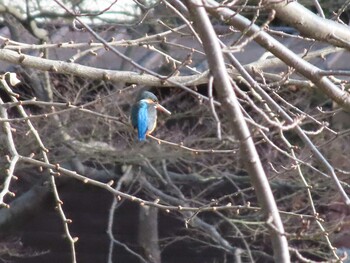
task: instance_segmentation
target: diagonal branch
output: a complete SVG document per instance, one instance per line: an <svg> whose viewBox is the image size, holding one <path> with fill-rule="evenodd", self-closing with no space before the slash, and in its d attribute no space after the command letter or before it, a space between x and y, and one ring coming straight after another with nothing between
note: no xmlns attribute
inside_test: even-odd
<svg viewBox="0 0 350 263"><path fill-rule="evenodd" d="M250 176L258 198L266 217L272 217L277 231L270 229L270 232L273 245L275 262L290 262L287 239L283 234L284 230L277 206L259 157L249 130L242 113L236 96L232 88L229 75L228 75L220 45L217 39L216 34L201 1L191 0L185 1L194 25L194 26L202 40L204 49L207 56L209 67L214 79L214 83L221 102L228 115L232 117L231 125L235 135L241 143L241 147L242 161L244 162Z"/></svg>
<svg viewBox="0 0 350 263"><path fill-rule="evenodd" d="M248 31L248 35L254 34L260 31L257 35L255 39L259 44L263 46L276 56L282 60L287 64L295 68L307 78L314 82L316 86L320 87L326 94L335 94L329 96L338 103L338 99L343 107L350 108L350 94L346 91L340 89L331 82L328 78L319 76L318 72L321 72L318 68L300 58L294 53L266 33L260 30L259 26L252 25ZM321 153L299 126L296 126L295 129L297 133L306 145L308 145L319 161L325 166L333 180L344 202L349 206L350 204L350 200L338 179L334 169L331 164L327 161ZM275 111L280 113L280 114L287 122L291 123L292 121L291 117L273 100L267 94L242 68L240 72L259 93L269 104ZM243 25L249 26L247 19L226 8L214 9L217 11L216 15L219 15L226 19L241 30L245 28ZM206 0L212 5L218 5L211 0ZM235 58L231 56L231 63L238 64L234 62Z"/></svg>
<svg viewBox="0 0 350 263"><path fill-rule="evenodd" d="M346 91L341 89L331 82L332 81L328 78L321 75L322 70L301 58L285 46L265 32L258 26L254 24L251 24L251 21L239 14L225 7L220 7L216 1L210 0L205 1L208 12L219 18L224 20L241 31L245 31L248 36L255 36L254 40L260 45L269 51L289 66L295 68L297 72L314 83L321 91L343 108L350 109L350 94Z"/></svg>
<svg viewBox="0 0 350 263"><path fill-rule="evenodd" d="M266 0L267 7L276 10L276 17L277 17L291 26L297 29L303 36L315 39L321 41L329 43L335 46L342 47L349 49L350 47L350 32L349 27L331 20L326 19L319 16L312 12L296 1L278 1Z"/></svg>

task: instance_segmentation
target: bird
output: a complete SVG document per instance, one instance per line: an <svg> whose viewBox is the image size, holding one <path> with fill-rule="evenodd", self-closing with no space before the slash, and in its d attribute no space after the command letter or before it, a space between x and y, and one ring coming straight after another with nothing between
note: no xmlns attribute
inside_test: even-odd
<svg viewBox="0 0 350 263"><path fill-rule="evenodd" d="M146 91L142 91L139 95L131 110L131 119L132 125L137 131L139 141L145 141L147 135L152 133L156 127L157 123L157 110L163 111L169 115L172 113L159 104L158 98L152 92Z"/></svg>

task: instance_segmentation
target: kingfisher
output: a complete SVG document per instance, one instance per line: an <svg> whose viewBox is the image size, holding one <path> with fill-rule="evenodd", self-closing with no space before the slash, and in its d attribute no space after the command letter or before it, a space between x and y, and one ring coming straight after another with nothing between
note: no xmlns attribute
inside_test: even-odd
<svg viewBox="0 0 350 263"><path fill-rule="evenodd" d="M139 94L136 103L132 106L131 113L131 120L133 127L137 129L138 135L138 141L145 141L147 135L152 133L156 127L157 121L157 110L162 111L170 115L172 113L159 104L158 98L152 93L148 91L144 91Z"/></svg>

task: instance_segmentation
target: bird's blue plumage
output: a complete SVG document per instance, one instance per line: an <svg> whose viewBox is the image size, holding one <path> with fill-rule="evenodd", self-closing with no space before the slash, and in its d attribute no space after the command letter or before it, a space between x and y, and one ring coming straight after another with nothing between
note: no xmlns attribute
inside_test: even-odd
<svg viewBox="0 0 350 263"><path fill-rule="evenodd" d="M133 127L137 129L138 133L138 140L143 141L146 139L146 135L151 133L155 129L157 120L157 112L156 107L162 107L158 103L158 99L152 92L144 91L139 95L136 103L132 106L131 113L131 120Z"/></svg>
<svg viewBox="0 0 350 263"><path fill-rule="evenodd" d="M138 106L137 121L137 125L138 137L139 141L144 141L146 138L146 134L148 130L148 105L146 102L140 101Z"/></svg>

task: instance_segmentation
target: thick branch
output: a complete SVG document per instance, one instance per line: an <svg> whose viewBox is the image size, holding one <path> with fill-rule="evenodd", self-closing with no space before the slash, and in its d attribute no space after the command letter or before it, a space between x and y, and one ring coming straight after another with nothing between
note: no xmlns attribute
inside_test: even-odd
<svg viewBox="0 0 350 263"><path fill-rule="evenodd" d="M120 71L100 69L93 67L86 66L78 64L41 58L24 54L9 50L1 49L0 52L0 60L15 64L19 64L23 66L38 69L44 71L48 71L66 74L72 74L87 79L97 79L120 83L140 84L150 86L174 86L174 85L149 74L144 74L127 71ZM203 84L203 79L207 74L206 72L201 74L193 76L173 77L168 79L185 85L194 85Z"/></svg>
<svg viewBox="0 0 350 263"><path fill-rule="evenodd" d="M38 210L39 211L45 207L45 203L52 192L49 184L43 180L43 181L34 186L27 192L23 194L10 203L10 209L0 209L0 229L3 234L8 233L16 229L20 226L27 222L29 218L33 217L38 214Z"/></svg>
<svg viewBox="0 0 350 263"><path fill-rule="evenodd" d="M250 25L250 21L242 16L239 15L227 8L216 8L210 11L215 11L214 14L219 15L227 20L242 31L249 28L247 34L250 35L257 34L255 39L259 44L263 46L276 56L287 64L293 67L307 78L314 82L317 87L321 88L324 93L337 102L339 101L343 107L350 109L350 95L346 90L342 90L332 83L328 78L322 77L318 74L321 70L299 57L279 42L270 36L266 32L260 31L259 27L255 25ZM327 161L305 134L299 126L296 126L296 131L305 143L310 146L311 149L316 156L326 167L334 181L344 201L348 205L350 205L350 200L340 183L331 164ZM275 110L281 114L286 120L291 121L291 119L284 111L280 111L277 103L265 96L264 99L271 102L270 104L274 106ZM217 3L211 0L206 0L213 6L218 6ZM256 88L260 88L257 85ZM263 90L262 93L266 93ZM253 84L254 81L250 82Z"/></svg>
<svg viewBox="0 0 350 263"><path fill-rule="evenodd" d="M154 263L161 263L160 250L158 236L158 209L154 207L144 206L140 206L139 211L138 240L139 244L143 250L145 256L149 262Z"/></svg>
<svg viewBox="0 0 350 263"><path fill-rule="evenodd" d="M251 21L244 17L225 7L219 8L219 4L212 0L206 0L209 12L218 17L225 20L236 28L242 31L246 31L247 36L255 36L254 40L259 44L281 60L289 66L294 68L306 78L312 81L325 94L343 108L350 109L350 94L334 85L327 77L322 77L320 69L300 57L278 41L265 32L258 26L254 24L251 24Z"/></svg>
<svg viewBox="0 0 350 263"><path fill-rule="evenodd" d="M11 6L0 4L0 13L2 14L6 13L10 14L14 17L26 28L36 37L41 40L47 40L48 33L45 29L39 28L35 22L36 21L27 21L27 18L22 15L19 10L19 9L14 6Z"/></svg>
<svg viewBox="0 0 350 263"><path fill-rule="evenodd" d="M336 22L331 20L325 19L317 15L306 8L300 4L296 1L277 1L267 0L268 7L276 11L276 16L280 19L296 29L304 36L315 39L320 41L327 42L335 46L342 47L349 49L350 47L350 32L349 27Z"/></svg>
<svg viewBox="0 0 350 263"><path fill-rule="evenodd" d="M284 233L283 225L278 210L277 206L259 157L256 150L253 140L242 113L236 96L232 88L219 43L216 37L216 34L203 6L201 1L191 0L187 0L186 3L195 27L201 38L205 52L206 53L210 70L213 75L216 89L223 107L227 114L232 117L231 125L235 135L241 143L241 147L242 159L248 171L255 189L259 201L266 216L272 216L274 224L278 231L270 230L273 245L275 262L290 262L287 240L285 236L279 233Z"/></svg>
<svg viewBox="0 0 350 263"><path fill-rule="evenodd" d="M164 87L175 86L171 83L166 81L164 82L154 76L147 74L140 74L130 71L125 71L109 70L86 66L79 64L47 59L18 53L18 52L7 49L0 49L0 61L5 61L14 64L19 64L26 67L45 71L49 71L64 74L72 74L85 79L98 80L108 80L117 83L127 83L158 87ZM208 82L207 72L188 76L174 76L169 79L175 82L183 85L192 86L204 84ZM278 59L278 61L274 58L256 62L246 65L247 70L251 71L255 67L264 69L278 66L280 63ZM326 49L320 51L312 52L306 57L304 59L312 58L320 54L325 55L335 52L338 52L342 50L330 49ZM291 84L305 86L310 86L310 82L306 81L293 79L289 79L287 83ZM240 75L237 74L237 70L233 69L228 69L230 76L234 79L238 79ZM271 74L267 76L272 80L277 81L281 80L281 76Z"/></svg>

